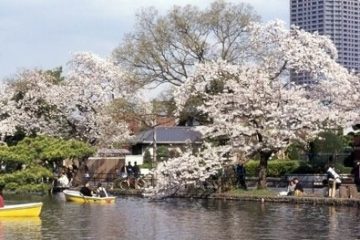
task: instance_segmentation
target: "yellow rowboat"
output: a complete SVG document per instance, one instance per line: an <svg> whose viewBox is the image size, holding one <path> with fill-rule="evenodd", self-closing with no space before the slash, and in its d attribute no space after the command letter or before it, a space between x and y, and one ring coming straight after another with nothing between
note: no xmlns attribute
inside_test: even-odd
<svg viewBox="0 0 360 240"><path fill-rule="evenodd" d="M43 203L39 202L37 203L18 204L12 205L7 205L2 208L0 208L0 217L37 217L40 215Z"/></svg>
<svg viewBox="0 0 360 240"><path fill-rule="evenodd" d="M65 199L68 201L79 203L88 203L107 204L114 203L116 197L98 197L94 196L90 197L91 196L86 196L82 195L79 191L68 190L64 190L63 192L65 196Z"/></svg>

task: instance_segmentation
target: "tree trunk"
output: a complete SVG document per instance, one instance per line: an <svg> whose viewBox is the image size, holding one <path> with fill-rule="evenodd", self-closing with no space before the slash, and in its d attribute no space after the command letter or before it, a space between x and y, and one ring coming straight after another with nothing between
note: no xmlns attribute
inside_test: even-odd
<svg viewBox="0 0 360 240"><path fill-rule="evenodd" d="M260 155L260 161L258 173L258 183L257 188L260 189L266 189L267 187L266 177L267 175L267 170L268 160L271 155L271 152L261 152Z"/></svg>
<svg viewBox="0 0 360 240"><path fill-rule="evenodd" d="M152 167L153 169L156 165L157 161L157 140L156 129L156 125L153 129L153 154L152 165L151 163Z"/></svg>

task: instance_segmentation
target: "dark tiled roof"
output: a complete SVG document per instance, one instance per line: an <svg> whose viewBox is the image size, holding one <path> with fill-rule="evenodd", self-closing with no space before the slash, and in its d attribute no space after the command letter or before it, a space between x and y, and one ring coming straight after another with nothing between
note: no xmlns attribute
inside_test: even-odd
<svg viewBox="0 0 360 240"><path fill-rule="evenodd" d="M201 141L201 133L197 131L192 127L157 127L155 128L156 132L156 142L158 143L175 144L183 144L191 142L192 143ZM135 143L144 143L151 144L153 141L153 134L154 129L150 129L145 131L141 132L136 136Z"/></svg>
<svg viewBox="0 0 360 240"><path fill-rule="evenodd" d="M101 157L108 156L122 156L128 154L130 154L130 151L126 149L111 149L101 148L103 149L98 149L96 155L99 156L103 156Z"/></svg>

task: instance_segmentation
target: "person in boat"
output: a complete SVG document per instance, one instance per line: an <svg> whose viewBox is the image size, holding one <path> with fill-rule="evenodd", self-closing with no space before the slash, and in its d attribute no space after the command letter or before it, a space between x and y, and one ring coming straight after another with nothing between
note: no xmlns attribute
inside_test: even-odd
<svg viewBox="0 0 360 240"><path fill-rule="evenodd" d="M4 205L3 191L3 187L1 187L0 190L0 208L3 208L5 204Z"/></svg>
<svg viewBox="0 0 360 240"><path fill-rule="evenodd" d="M102 185L101 183L98 183L96 191L96 195L100 197L108 197L107 191L106 190Z"/></svg>
<svg viewBox="0 0 360 240"><path fill-rule="evenodd" d="M89 183L86 183L80 190L80 194L82 194L84 196L90 196L91 198L92 194L92 191L89 187Z"/></svg>

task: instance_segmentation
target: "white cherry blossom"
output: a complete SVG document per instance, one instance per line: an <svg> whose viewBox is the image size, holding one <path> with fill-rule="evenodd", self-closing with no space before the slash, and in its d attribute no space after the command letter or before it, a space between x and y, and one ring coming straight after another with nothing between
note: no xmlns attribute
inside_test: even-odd
<svg viewBox="0 0 360 240"><path fill-rule="evenodd" d="M1 94L1 123L0 132L2 136L15 134L17 127L28 133L34 132L67 137L74 137L93 142L109 145L115 141L127 139L129 134L126 122L113 120L107 111L107 107L115 98L123 98L132 100L137 97L137 86L127 81L130 77L110 60L103 59L91 53L76 53L69 63L70 69L62 81L56 81L52 75L45 71L35 70L26 70L18 74L16 81L6 83Z"/></svg>
<svg viewBox="0 0 360 240"><path fill-rule="evenodd" d="M307 141L313 138L324 129L336 129L341 128L352 123L358 117L359 82L358 78L350 74L341 66L335 62L337 54L334 46L328 38L317 34L311 34L297 28L287 30L283 23L276 21L262 25L256 23L250 27L249 38L252 48L247 50L253 56L252 60L240 65L232 64L223 61L211 62L197 65L193 75L186 80L175 92L175 99L180 112L190 96L201 96L204 102L197 108L211 120L211 124L199 128L202 133L205 141L210 143L216 139L223 139L225 143L222 147L230 152L240 152L245 159L250 159L256 155L260 156L259 182L257 187L266 187L266 174L267 162L271 155L285 149L294 141ZM194 157L189 156L171 159L165 164L161 165L157 171L166 172L167 178L160 178L159 183L152 191L155 195L166 196L166 186L173 190L177 184L184 185L190 179L201 179L210 175L200 168L179 179L176 173L181 169L190 169L195 164ZM315 84L307 85L297 85L289 81L290 70L297 72L308 72L312 78ZM213 160L214 166L213 172L223 168L228 162L218 154L218 157L212 156L204 166L210 166ZM205 147L199 156L205 156L216 147ZM222 88L211 92L213 82L221 83Z"/></svg>

